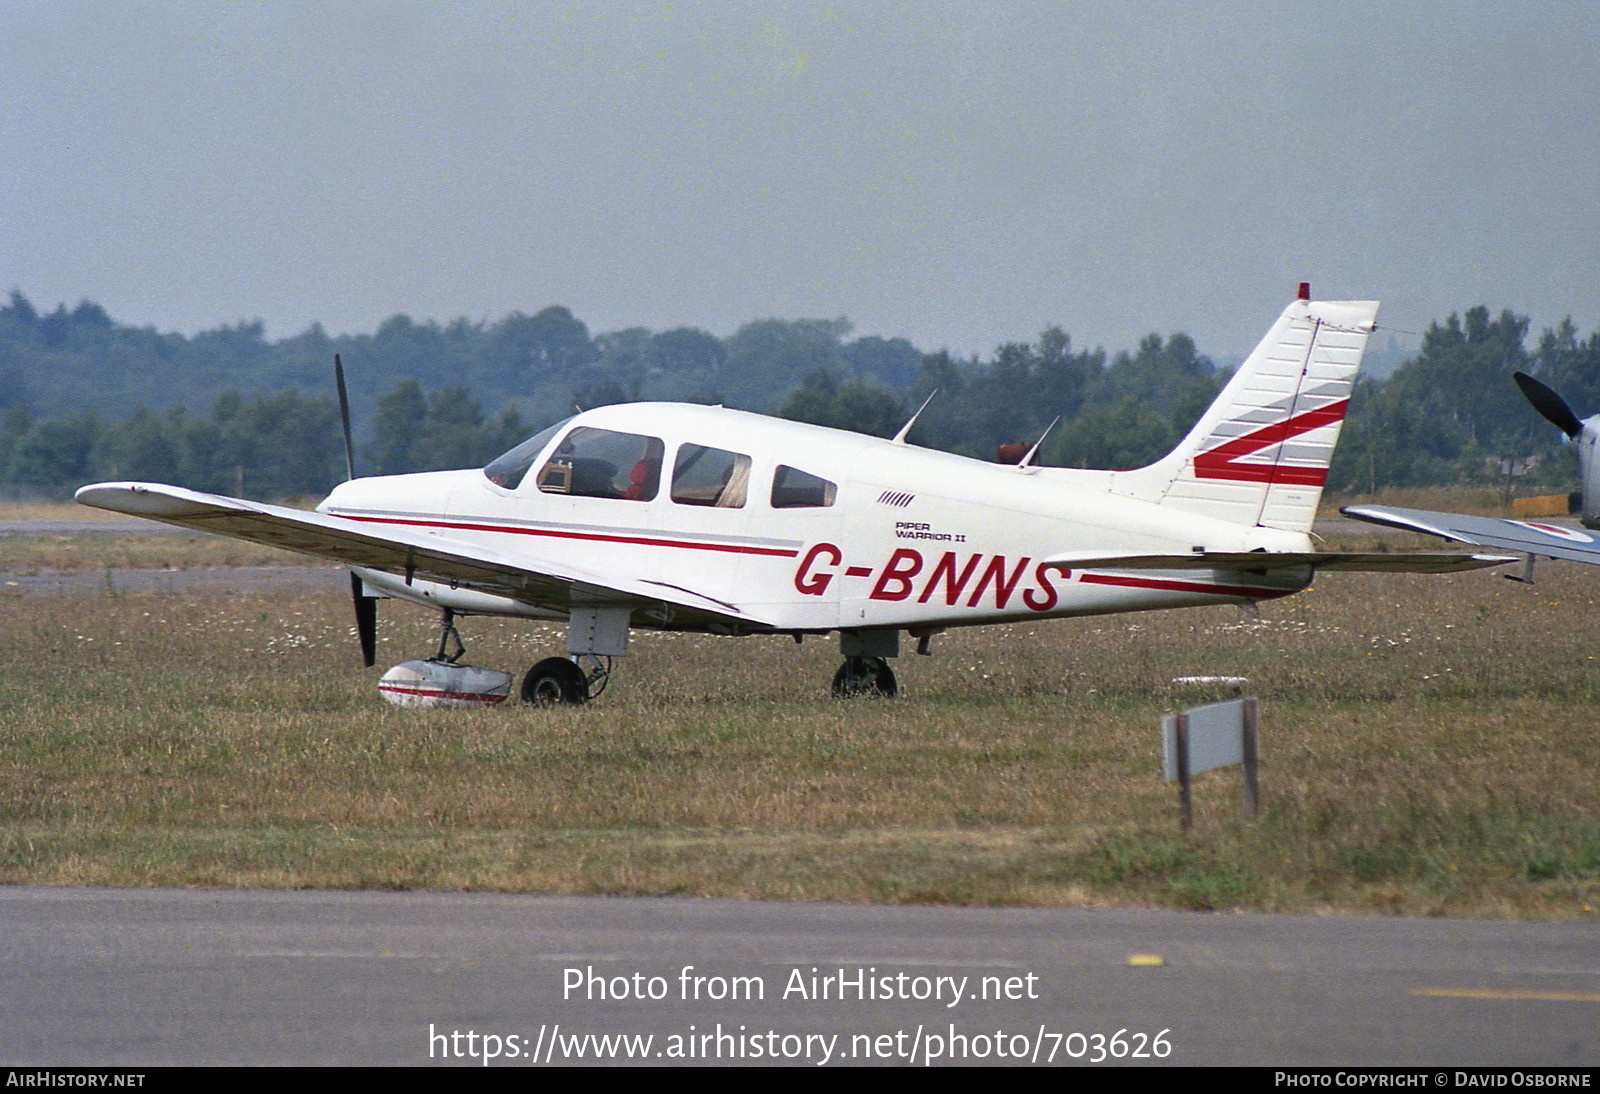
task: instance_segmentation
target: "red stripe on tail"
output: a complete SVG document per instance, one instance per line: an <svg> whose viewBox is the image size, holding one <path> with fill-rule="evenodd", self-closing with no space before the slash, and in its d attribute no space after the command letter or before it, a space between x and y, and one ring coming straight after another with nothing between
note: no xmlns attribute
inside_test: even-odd
<svg viewBox="0 0 1600 1094"><path fill-rule="evenodd" d="M1194 456L1193 465L1196 478L1286 485L1323 486L1328 472L1325 467L1301 467L1276 463L1240 462L1241 458L1315 429L1342 421L1348 406L1348 399L1342 399L1264 427Z"/></svg>

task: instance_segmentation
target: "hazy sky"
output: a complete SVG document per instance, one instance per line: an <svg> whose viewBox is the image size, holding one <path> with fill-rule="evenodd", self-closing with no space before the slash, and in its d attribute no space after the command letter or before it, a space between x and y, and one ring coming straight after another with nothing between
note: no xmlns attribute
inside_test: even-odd
<svg viewBox="0 0 1600 1094"><path fill-rule="evenodd" d="M1215 356L1246 352L1303 279L1322 297L1381 299L1380 325L1412 331L1478 302L1531 315L1536 329L1570 315L1585 334L1600 326L1600 6L1591 2L1213 3L224 3L0 2L0 292L19 288L41 309L92 298L123 322L188 332L255 317L278 339L319 321L332 332L372 331L386 316L490 318L565 303L594 330L697 325L724 336L749 319L849 316L857 330L975 354L1060 324L1081 344L1128 348L1145 332L1185 330Z"/></svg>

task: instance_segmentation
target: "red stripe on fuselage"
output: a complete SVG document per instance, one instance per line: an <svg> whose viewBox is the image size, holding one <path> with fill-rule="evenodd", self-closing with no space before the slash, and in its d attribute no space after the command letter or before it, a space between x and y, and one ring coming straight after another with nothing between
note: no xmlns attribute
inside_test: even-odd
<svg viewBox="0 0 1600 1094"><path fill-rule="evenodd" d="M579 532L454 521L364 516L330 513L335 516L358 522L523 535L538 537L699 550L727 553L784 557L799 557L798 549L763 547L739 544L725 544L665 539L653 537Z"/></svg>
<svg viewBox="0 0 1600 1094"><path fill-rule="evenodd" d="M1276 461L1271 463L1239 462L1241 458L1315 429L1342 421L1348 407L1348 399L1343 399L1266 426L1196 455L1192 461L1196 478L1261 483L1311 486L1324 486L1327 474L1326 467L1300 467Z"/></svg>

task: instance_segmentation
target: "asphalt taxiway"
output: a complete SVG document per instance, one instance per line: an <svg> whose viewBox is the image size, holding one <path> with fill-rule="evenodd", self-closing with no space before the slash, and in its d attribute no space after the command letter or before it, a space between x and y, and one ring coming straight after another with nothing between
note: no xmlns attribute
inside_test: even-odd
<svg viewBox="0 0 1600 1094"><path fill-rule="evenodd" d="M1164 911L853 906L672 899L428 893L160 890L18 887L0 890L0 1063L12 1065L308 1064L481 1065L492 1045L495 1066L555 1063L779 1063L808 1064L1006 1063L1200 1065L1594 1066L1600 1062L1600 952L1593 923L1201 914Z"/></svg>

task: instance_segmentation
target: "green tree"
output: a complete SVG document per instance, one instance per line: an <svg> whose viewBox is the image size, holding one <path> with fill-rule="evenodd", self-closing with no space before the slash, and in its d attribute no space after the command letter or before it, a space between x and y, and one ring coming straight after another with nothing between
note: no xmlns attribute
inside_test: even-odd
<svg viewBox="0 0 1600 1094"><path fill-rule="evenodd" d="M406 473L420 469L414 453L424 432L429 408L420 384L414 378L398 381L387 394L379 398L372 428L372 439L364 450L370 470L358 467L358 472L379 475Z"/></svg>
<svg viewBox="0 0 1600 1094"><path fill-rule="evenodd" d="M417 466L424 470L456 469L482 465L498 453L485 451L487 443L483 428L484 418L481 405L469 396L464 387L453 385L436 390L429 396L427 413L422 434L414 449Z"/></svg>
<svg viewBox="0 0 1600 1094"><path fill-rule="evenodd" d="M141 406L127 421L108 426L103 430L100 450L96 455L97 472L115 479L172 483L180 480L182 469L181 451L174 434L173 422Z"/></svg>
<svg viewBox="0 0 1600 1094"><path fill-rule="evenodd" d="M18 439L12 454L9 477L12 484L26 492L55 496L65 496L77 487L96 478L93 458L105 427L103 422L92 411L68 417L36 421Z"/></svg>
<svg viewBox="0 0 1600 1094"><path fill-rule="evenodd" d="M903 338L886 339L876 336L867 336L853 341L842 347L847 369L856 376L871 380L894 391L908 391L915 385L923 356L910 342Z"/></svg>
<svg viewBox="0 0 1600 1094"><path fill-rule="evenodd" d="M771 319L744 324L730 340L718 384L733 405L761 411L784 397L812 374L822 370L837 376L847 372L841 342L851 325L842 318L835 320L808 319L791 321Z"/></svg>
<svg viewBox="0 0 1600 1094"><path fill-rule="evenodd" d="M1049 463L1072 467L1127 469L1145 466L1165 456L1175 445L1180 437L1168 415L1136 398L1125 396L1114 402L1096 404L1060 427L1060 437L1052 441L1053 449Z"/></svg>
<svg viewBox="0 0 1600 1094"><path fill-rule="evenodd" d="M611 383L623 394L609 402L636 401L642 398L646 380L651 368L649 353L652 335L647 328L635 327L619 331L598 335L593 339L598 355L584 384ZM580 405L603 405L588 402L581 395L577 399Z"/></svg>
<svg viewBox="0 0 1600 1094"><path fill-rule="evenodd" d="M214 414L219 428L221 466L244 469L241 477L245 496L263 499L322 495L345 478L342 433L335 401L330 398L307 399L292 391L246 400L238 397L221 399Z"/></svg>
<svg viewBox="0 0 1600 1094"><path fill-rule="evenodd" d="M1487 308L1479 306L1430 326L1424 335L1420 354L1396 369L1371 407L1375 419L1394 439L1385 443L1389 457L1370 480L1383 485L1416 485L1457 481L1483 481L1498 476L1499 457L1525 455L1541 445L1541 421L1516 390L1510 374L1531 367L1523 344L1529 321L1507 310L1492 319Z"/></svg>
<svg viewBox="0 0 1600 1094"><path fill-rule="evenodd" d="M1542 334L1532 360L1533 374L1557 392L1581 418L1600 413L1600 331L1581 341L1569 317L1554 329L1547 329Z"/></svg>
<svg viewBox="0 0 1600 1094"><path fill-rule="evenodd" d="M666 372L686 372L699 371L713 373L721 367L726 357L726 349L721 340L705 331L695 328L677 328L654 335L651 339L648 351L650 366Z"/></svg>
<svg viewBox="0 0 1600 1094"><path fill-rule="evenodd" d="M892 393L864 379L853 379L841 384L827 370L816 370L807 376L805 382L788 397L778 414L785 418L882 437L892 437L904 423L906 415L903 405Z"/></svg>
<svg viewBox="0 0 1600 1094"><path fill-rule="evenodd" d="M7 409L0 416L0 493L6 492L13 483L12 467L14 454L23 436L30 431L34 424L34 418L25 406L17 405Z"/></svg>
<svg viewBox="0 0 1600 1094"><path fill-rule="evenodd" d="M647 398L707 403L722 402L721 394L717 393L718 379L727 357L723 342L705 331L693 328L677 328L652 336L647 350L644 393Z"/></svg>
<svg viewBox="0 0 1600 1094"><path fill-rule="evenodd" d="M631 401L630 394L617 380L601 377L593 377L580 385L574 393L574 403L585 410L603 406L619 404Z"/></svg>
<svg viewBox="0 0 1600 1094"><path fill-rule="evenodd" d="M518 312L508 316L488 332L491 373L499 379L515 385L524 385L543 375L570 372L592 363L598 356L598 351L590 338L588 328L564 306L549 306L530 317Z"/></svg>

